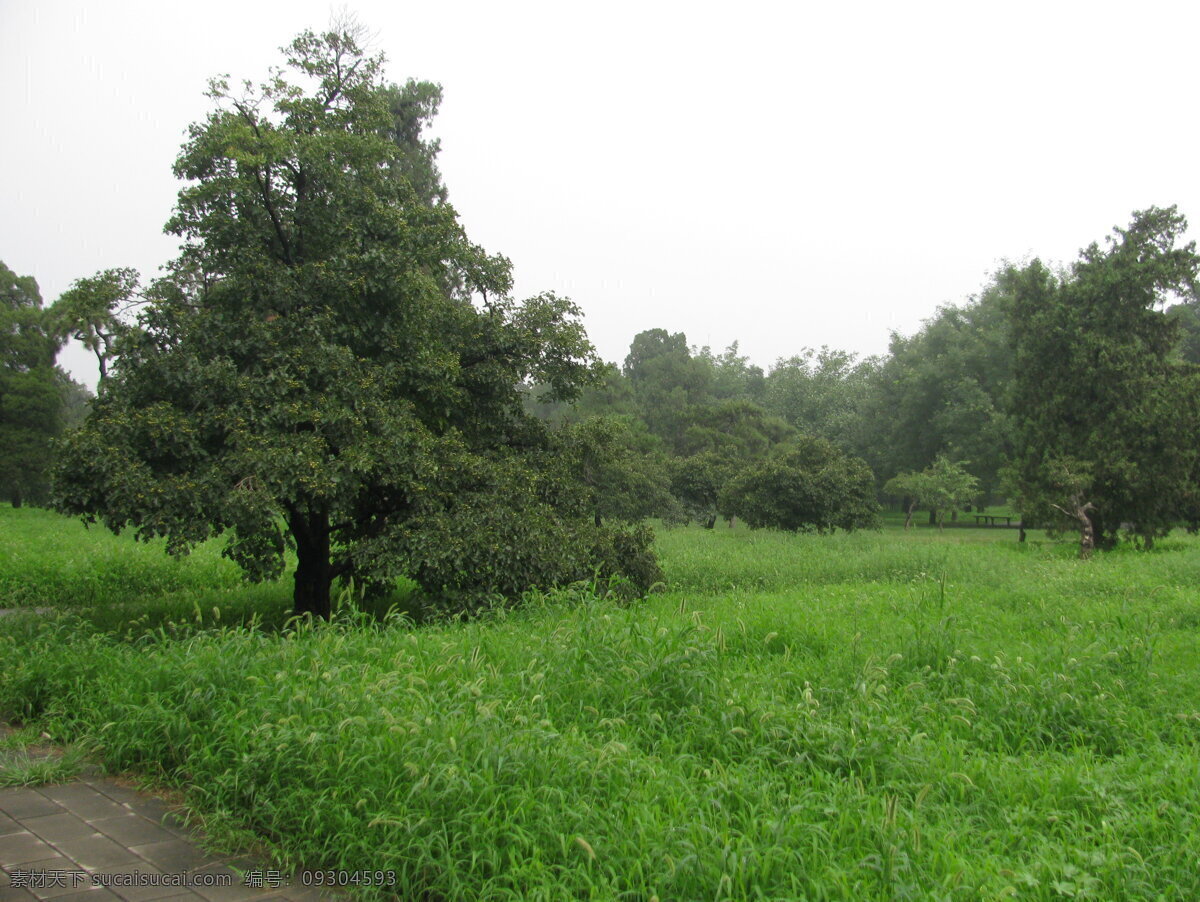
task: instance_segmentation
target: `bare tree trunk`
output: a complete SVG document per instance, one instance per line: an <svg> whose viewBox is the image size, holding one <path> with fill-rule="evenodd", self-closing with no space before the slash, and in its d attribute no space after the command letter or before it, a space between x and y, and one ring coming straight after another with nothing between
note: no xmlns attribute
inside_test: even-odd
<svg viewBox="0 0 1200 902"><path fill-rule="evenodd" d="M1096 509L1090 501L1083 504L1081 496L1077 495L1072 498L1069 510L1057 505L1051 505L1068 516L1073 517L1078 521L1080 530L1080 559L1085 560L1090 558L1095 548L1095 531L1092 519L1088 515Z"/></svg>
<svg viewBox="0 0 1200 902"><path fill-rule="evenodd" d="M1077 515L1081 525L1080 558L1085 560L1090 558L1094 550L1095 542L1093 526L1091 520L1087 517L1086 512L1080 511Z"/></svg>

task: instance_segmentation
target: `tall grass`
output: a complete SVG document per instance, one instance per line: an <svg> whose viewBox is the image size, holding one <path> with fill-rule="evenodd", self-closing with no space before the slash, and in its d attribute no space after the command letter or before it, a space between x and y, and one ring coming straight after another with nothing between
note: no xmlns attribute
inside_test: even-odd
<svg viewBox="0 0 1200 902"><path fill-rule="evenodd" d="M1016 546L1015 536L928 539L895 532L826 538L680 529L659 538L671 585L668 592L627 608L578 588L468 622L371 624L364 619L275 633L231 627L172 634L162 626L128 642L75 614L0 619L0 714L86 744L112 768L137 770L182 787L211 830L254 831L285 867L395 870L395 888L359 887L363 899L763 899L1200 898L1200 676L1195 669L1200 544L1181 538L1148 555L1117 553L1084 565L1062 544Z"/></svg>

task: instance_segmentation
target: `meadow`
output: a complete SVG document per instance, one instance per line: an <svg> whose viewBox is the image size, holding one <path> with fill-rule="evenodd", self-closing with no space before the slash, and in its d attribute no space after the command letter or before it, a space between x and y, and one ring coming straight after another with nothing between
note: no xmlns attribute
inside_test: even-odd
<svg viewBox="0 0 1200 902"><path fill-rule="evenodd" d="M182 560L46 512L0 508L0 605L51 608L51 612L0 617L0 719L33 726L119 770L177 789L217 843L255 847L285 869L394 870L395 886L355 886L361 899L449 900L1200 899L1200 539L1177 533L1147 553L1121 549L1081 563L1072 542L1006 530L898 529L822 537L723 528L661 530L658 541L668 586L644 601L623 605L580 585L467 620L382 618L359 611L348 597L332 625L286 627L291 582L249 587L211 545Z"/></svg>

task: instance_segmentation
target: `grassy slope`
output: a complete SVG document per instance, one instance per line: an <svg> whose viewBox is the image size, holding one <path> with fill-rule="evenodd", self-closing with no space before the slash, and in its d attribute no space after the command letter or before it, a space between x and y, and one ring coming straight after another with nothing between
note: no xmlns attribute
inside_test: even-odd
<svg viewBox="0 0 1200 902"><path fill-rule="evenodd" d="M1200 676L1195 669L1200 542L1177 537L1149 555L1119 551L1082 565L1068 544L1016 543L1014 532L965 530L799 537L719 529L667 531L659 541L672 589L642 604L624 609L577 592L479 622L386 630L338 627L281 636L232 629L193 633L160 627L135 643L110 640L79 620L0 620L0 716L37 717L53 734L89 740L111 766L148 771L187 788L193 805L219 824L253 829L290 865L396 870L401 898L493 899L1110 898L1200 898ZM120 566L147 604L240 591L215 557L165 563L108 537L81 536L70 579L42 542L22 539L42 528L70 534L67 521L0 509L4 546L0 586L19 582L10 562L21 559L72 599L71 582ZM20 591L44 601L34 576Z"/></svg>

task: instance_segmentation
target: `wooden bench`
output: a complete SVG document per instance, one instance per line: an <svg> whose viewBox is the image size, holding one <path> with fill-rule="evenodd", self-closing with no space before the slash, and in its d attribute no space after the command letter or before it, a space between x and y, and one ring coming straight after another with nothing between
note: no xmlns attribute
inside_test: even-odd
<svg viewBox="0 0 1200 902"><path fill-rule="evenodd" d="M998 521L1002 519L1005 526L1011 528L1012 524L1012 516L990 515L975 515L976 526L980 526L985 525L995 527L999 525Z"/></svg>

